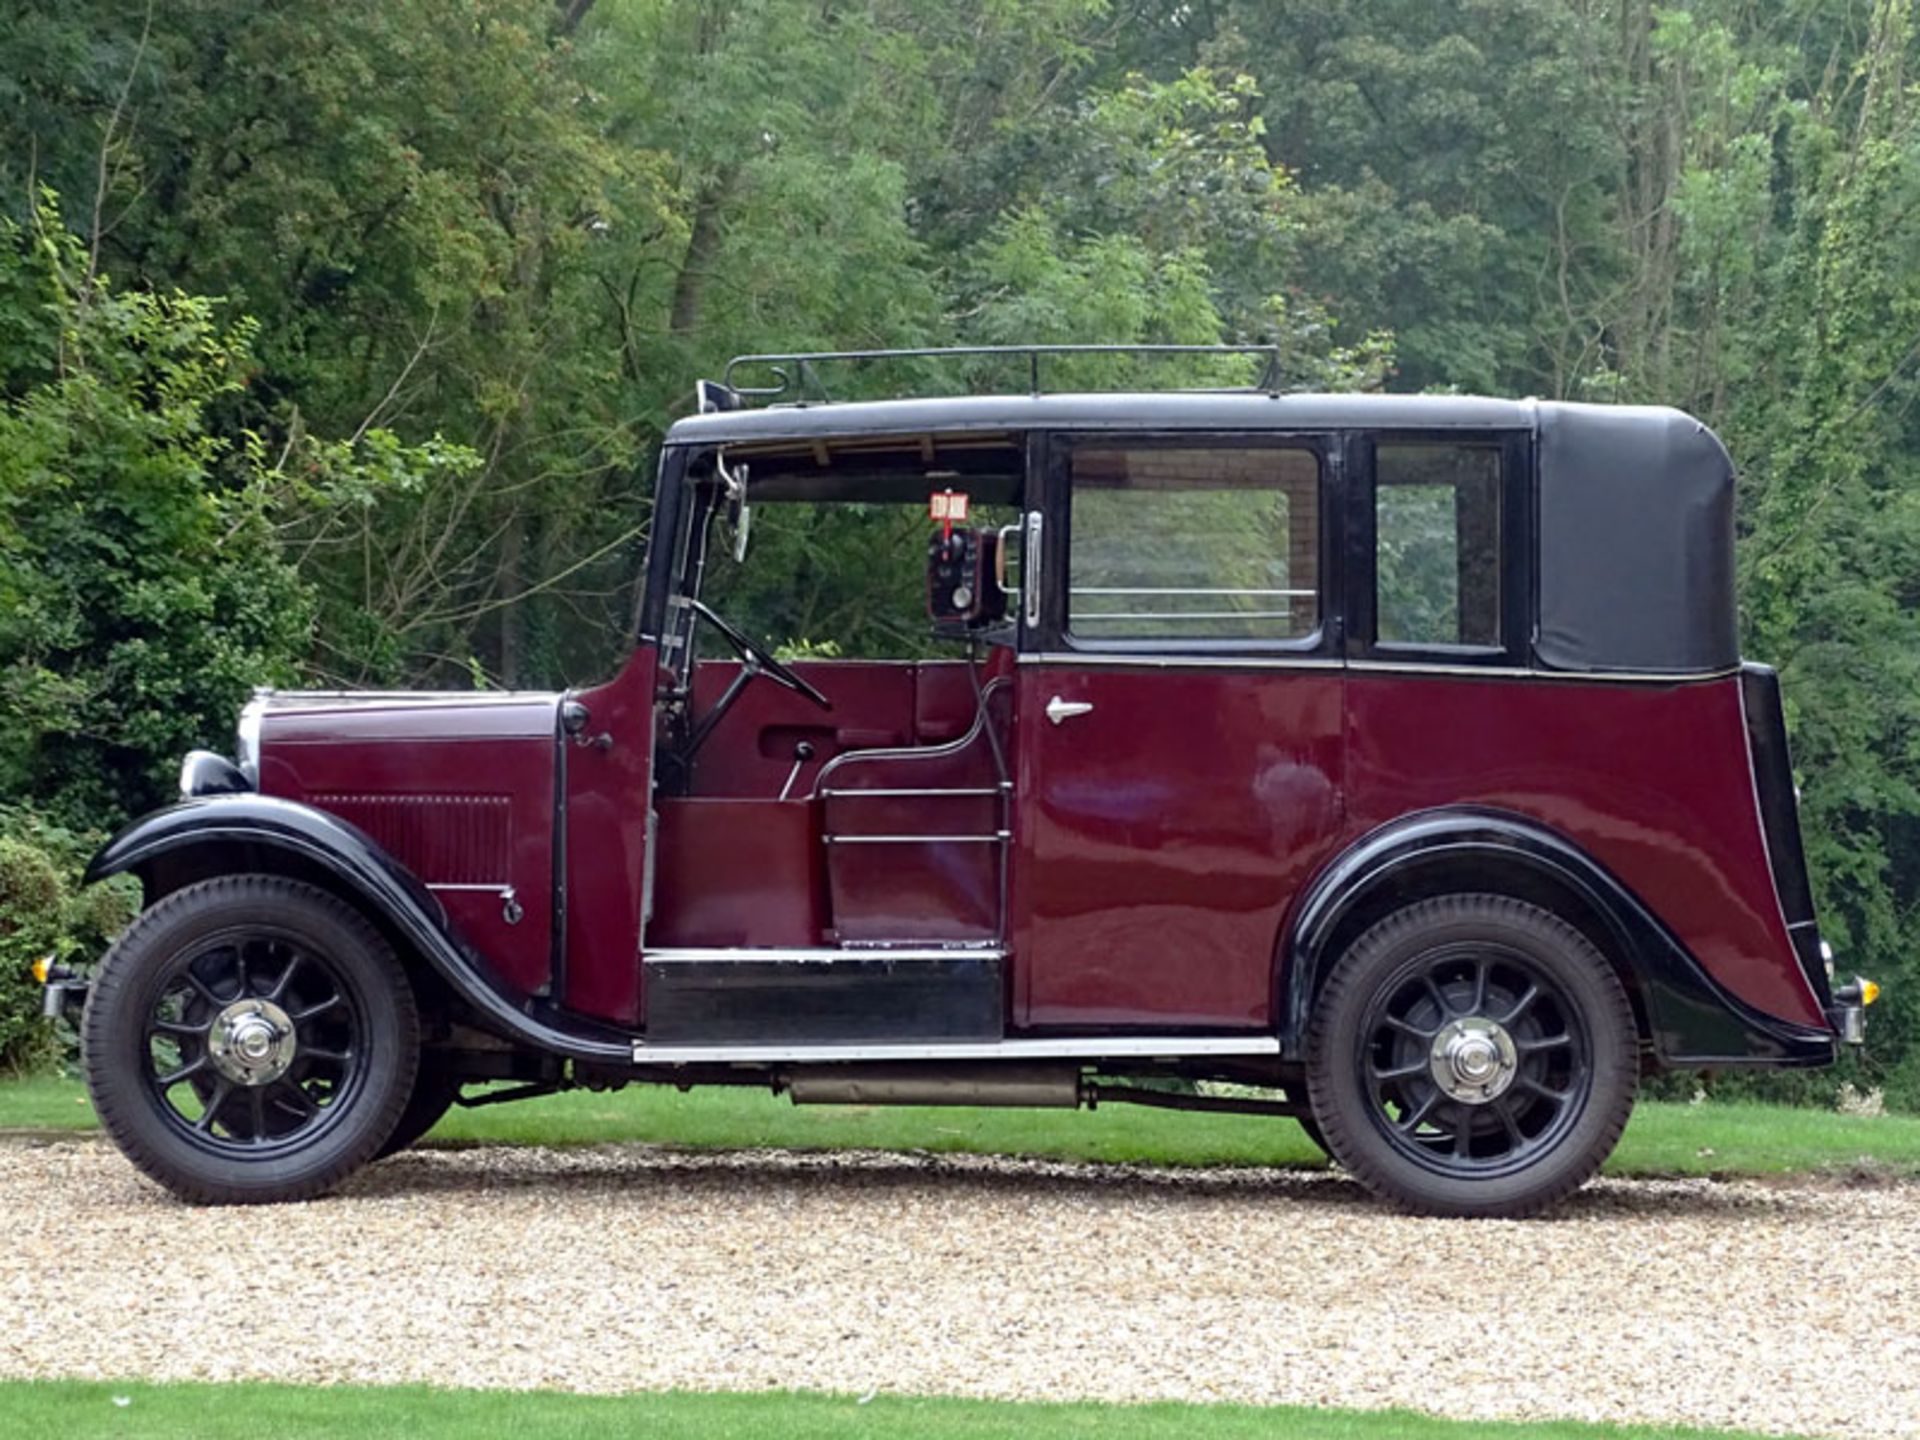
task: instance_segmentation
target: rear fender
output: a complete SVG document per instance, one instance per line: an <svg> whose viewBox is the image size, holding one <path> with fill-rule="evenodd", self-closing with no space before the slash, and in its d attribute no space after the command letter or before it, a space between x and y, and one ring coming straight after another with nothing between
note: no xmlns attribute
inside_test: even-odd
<svg viewBox="0 0 1920 1440"><path fill-rule="evenodd" d="M621 1063L631 1060L631 1036L572 1018L537 1012L533 998L515 998L493 982L485 958L464 941L435 897L413 874L356 827L325 812L287 800L253 794L229 794L190 799L142 818L113 838L91 861L85 876L88 883L126 872L140 877L149 905L165 894L212 875L245 872L291 873L319 880L367 912L424 962L471 1009L482 1024L506 1039L575 1059Z"/></svg>
<svg viewBox="0 0 1920 1440"><path fill-rule="evenodd" d="M1364 835L1323 870L1301 898L1279 952L1276 1003L1284 1055L1302 1057L1313 1003L1327 972L1351 940L1388 911L1431 895L1472 891L1507 894L1549 908L1586 932L1614 964L1629 992L1642 1033L1658 1063L1672 1069L1736 1064L1817 1065L1831 1062L1836 1052L1834 1034L1764 1014L1727 993L1633 893L1586 852L1535 821L1499 811L1463 807L1423 811Z"/></svg>

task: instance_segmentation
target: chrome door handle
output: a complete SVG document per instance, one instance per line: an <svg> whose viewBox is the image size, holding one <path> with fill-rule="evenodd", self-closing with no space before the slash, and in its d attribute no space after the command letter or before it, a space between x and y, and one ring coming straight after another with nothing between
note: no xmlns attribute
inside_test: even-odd
<svg viewBox="0 0 1920 1440"><path fill-rule="evenodd" d="M1094 707L1091 703L1068 701L1057 695L1050 699L1046 707L1047 718L1057 726L1066 720L1091 712Z"/></svg>

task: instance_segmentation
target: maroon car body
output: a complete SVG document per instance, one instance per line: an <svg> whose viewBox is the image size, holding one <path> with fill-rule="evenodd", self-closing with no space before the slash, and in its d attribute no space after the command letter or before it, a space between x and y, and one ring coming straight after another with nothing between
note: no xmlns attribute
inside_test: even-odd
<svg viewBox="0 0 1920 1440"><path fill-rule="evenodd" d="M1711 433L1678 412L1459 399L1245 394L1055 395L751 408L718 390L723 407L675 425L664 448L639 634L621 670L603 685L567 693L259 694L243 716L239 771L205 755L188 762L182 804L138 823L101 854L95 873L138 872L152 902L222 874L278 873L341 897L372 920L413 977L425 1024L420 1076L439 1076L441 1110L465 1081L517 1077L532 1091L579 1083L761 1081L808 1099L1068 1103L1095 1098L1299 1114L1371 1185L1423 1209L1517 1213L1559 1197L1508 1183L1581 1118L1515 1097L1604 1090L1609 1022L1547 953L1561 933L1617 985L1634 1068L1824 1064L1859 1029L1859 993L1833 993L1812 909L1775 677L1736 654L1732 586L1731 466ZM777 661L740 639L740 659L702 658L693 637L725 512L748 504L925 502L957 489L1020 517L932 549L1017 570L991 605L968 587L936 596L948 657ZM1390 920L1440 903L1483 907L1447 920L1470 948L1379 983L1415 988L1355 1011L1361 1038L1342 1043L1318 1013L1339 965L1394 938ZM1307 1089L1357 1065L1381 1112L1363 1124ZM1411 1190L1354 1148L1370 1123L1441 1188ZM1164 1083L1213 1079L1271 1089L1264 1102ZM1525 909L1537 932L1501 932L1494 899ZM1528 1027L1529 975L1546 985L1550 1020ZM1550 1057L1556 1045L1587 1055L1597 1080ZM1393 1065L1393 1027L1424 1037ZM1315 1058L1346 1042L1360 1060Z"/></svg>

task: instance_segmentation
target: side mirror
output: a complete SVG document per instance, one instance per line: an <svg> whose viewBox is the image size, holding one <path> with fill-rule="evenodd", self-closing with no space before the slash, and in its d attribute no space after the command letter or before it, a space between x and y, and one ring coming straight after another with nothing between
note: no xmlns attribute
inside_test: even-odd
<svg viewBox="0 0 1920 1440"><path fill-rule="evenodd" d="M733 555L736 563L743 563L747 552L751 525L751 510L746 500L743 484L739 494L730 500L728 514L734 534Z"/></svg>
<svg viewBox="0 0 1920 1440"><path fill-rule="evenodd" d="M728 521L734 532L733 556L736 563L743 563L747 552L751 523L751 512L747 496L748 469L744 466L733 469L728 467L724 453L716 453L715 462L717 472L726 487Z"/></svg>

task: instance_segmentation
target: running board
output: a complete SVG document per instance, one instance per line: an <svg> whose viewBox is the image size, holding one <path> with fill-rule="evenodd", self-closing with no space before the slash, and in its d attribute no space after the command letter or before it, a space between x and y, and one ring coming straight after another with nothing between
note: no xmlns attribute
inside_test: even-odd
<svg viewBox="0 0 1920 1440"><path fill-rule="evenodd" d="M662 1048L713 1051L755 1046L771 1054L817 1046L977 1044L994 1042L1004 1033L1005 989L1001 951L986 949L889 949L810 951L653 952L642 960L647 1042Z"/></svg>
<svg viewBox="0 0 1920 1440"><path fill-rule="evenodd" d="M794 1044L633 1043L633 1062L636 1066L699 1063L773 1064L786 1062L943 1061L1139 1058L1173 1060L1199 1056L1277 1056L1281 1050L1278 1038L1270 1036L1130 1036L1018 1038L989 1041L865 1042Z"/></svg>

